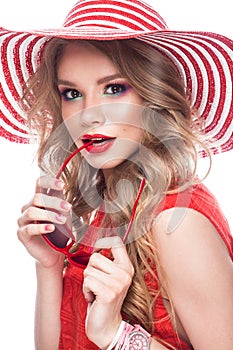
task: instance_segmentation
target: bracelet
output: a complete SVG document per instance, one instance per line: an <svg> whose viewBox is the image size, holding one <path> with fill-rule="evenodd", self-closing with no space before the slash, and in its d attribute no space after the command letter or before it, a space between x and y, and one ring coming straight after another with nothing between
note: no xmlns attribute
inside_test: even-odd
<svg viewBox="0 0 233 350"><path fill-rule="evenodd" d="M116 345L118 341L118 340L123 332L125 325L126 322L122 320L120 325L115 336L113 340L107 348L106 350L110 350L114 349L114 348Z"/></svg>
<svg viewBox="0 0 233 350"><path fill-rule="evenodd" d="M122 321L114 338L110 345L108 346L106 350L131 350L136 348L139 350L149 350L151 338L151 335L144 329L139 325L137 324L133 326L128 323L129 322Z"/></svg>
<svg viewBox="0 0 233 350"><path fill-rule="evenodd" d="M115 346L115 350L119 350L130 349L129 346L129 336L132 332L134 328L135 327L126 322L124 322L124 327L122 332Z"/></svg>

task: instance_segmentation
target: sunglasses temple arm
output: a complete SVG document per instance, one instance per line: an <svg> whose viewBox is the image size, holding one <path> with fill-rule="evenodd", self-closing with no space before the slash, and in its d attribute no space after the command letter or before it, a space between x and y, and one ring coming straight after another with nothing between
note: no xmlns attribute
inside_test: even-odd
<svg viewBox="0 0 233 350"><path fill-rule="evenodd" d="M80 147L78 148L66 158L66 159L59 170L56 176L57 179L59 179L66 166L73 157L77 154L83 149L84 149L93 143L95 141L91 141L89 142L84 144Z"/></svg>
<svg viewBox="0 0 233 350"><path fill-rule="evenodd" d="M91 141L87 143L78 148L67 157L60 168L56 176L56 179L59 179L66 166L73 157L77 154L83 149L84 149L93 143L95 141ZM50 194L51 189L50 188L47 190L47 194Z"/></svg>
<svg viewBox="0 0 233 350"><path fill-rule="evenodd" d="M70 160L83 149L87 147L94 142L93 140L89 142L84 144L80 147L78 148L67 157L63 163L56 176L56 179L59 179L63 171ZM50 246L54 248L54 246L46 236L47 235L42 235L42 236ZM76 238L72 237L72 241L67 247L68 250L72 245L74 241L74 239ZM47 190L47 194L49 195L51 191L51 190L49 187ZM64 252L64 249L62 249L60 251ZM58 249L60 248L56 249L56 250L60 250Z"/></svg>
<svg viewBox="0 0 233 350"><path fill-rule="evenodd" d="M122 240L124 244L126 241L132 226L133 222L136 212L137 205L139 200L145 184L145 179L144 177L141 181L137 196L133 207L132 212L129 223L127 227L126 231Z"/></svg>
<svg viewBox="0 0 233 350"><path fill-rule="evenodd" d="M126 231L122 240L125 245L125 243L126 241L132 226L132 225L136 212L137 205L144 187L145 185L145 178L143 178L140 184L140 185L136 199L133 207L131 216L127 227ZM106 257L112 260L113 258L112 254L110 249L106 248L107 249L93 250L100 253Z"/></svg>

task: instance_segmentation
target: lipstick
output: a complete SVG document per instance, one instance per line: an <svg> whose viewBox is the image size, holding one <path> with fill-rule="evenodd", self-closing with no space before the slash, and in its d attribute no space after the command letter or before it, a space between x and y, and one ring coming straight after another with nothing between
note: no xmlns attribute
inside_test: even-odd
<svg viewBox="0 0 233 350"><path fill-rule="evenodd" d="M94 135L89 134L85 134L82 138L84 145L89 142L91 142L91 144L86 147L86 150L90 153L100 153L104 152L110 148L114 142L116 138L114 137L109 136L101 134L92 134Z"/></svg>

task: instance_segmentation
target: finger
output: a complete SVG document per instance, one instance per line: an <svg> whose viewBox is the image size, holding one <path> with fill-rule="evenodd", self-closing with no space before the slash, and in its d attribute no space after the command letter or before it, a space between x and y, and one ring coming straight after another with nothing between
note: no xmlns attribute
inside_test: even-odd
<svg viewBox="0 0 233 350"><path fill-rule="evenodd" d="M128 264L129 260L129 259L127 251L125 246L122 240L119 236L115 236L113 237L107 237L99 239L95 244L95 248L97 251L103 249L111 249L112 254L114 259L114 262L117 263L123 264L127 262Z"/></svg>
<svg viewBox="0 0 233 350"><path fill-rule="evenodd" d="M98 279L90 275L89 275L85 277L83 283L83 293L86 300L90 303L91 303L97 298L104 295L104 299L109 294L108 291L107 285L105 285L101 279Z"/></svg>
<svg viewBox="0 0 233 350"><path fill-rule="evenodd" d="M36 184L36 192L41 192L44 188L44 190L51 189L57 191L61 191L63 190L65 185L63 181L54 177L47 175L39 177Z"/></svg>
<svg viewBox="0 0 233 350"><path fill-rule="evenodd" d="M17 234L18 238L21 242L24 242L30 238L30 237L39 235L44 234L50 233L54 231L55 227L53 224L28 224L28 225L21 227L17 230Z"/></svg>
<svg viewBox="0 0 233 350"><path fill-rule="evenodd" d="M33 199L31 200L21 208L21 214L35 202L35 204L33 205L39 206L43 206L43 204L39 202L38 201L40 197L36 194L46 193L49 188L50 192L50 196L53 195L57 194L57 197L62 198L62 189L63 191L65 185L63 181L60 180L50 176L46 175L41 177L37 179L36 186L36 193ZM61 204L62 208L66 210L66 207L68 207L68 202L64 201L62 201L66 203ZM54 193L51 192L54 191Z"/></svg>
<svg viewBox="0 0 233 350"><path fill-rule="evenodd" d="M92 274L93 276L93 271L98 270L99 270L107 274L110 274L114 272L114 263L110 260L104 256L100 253L93 253L90 258L89 261L87 268L84 271L84 276L88 275L92 270Z"/></svg>
<svg viewBox="0 0 233 350"><path fill-rule="evenodd" d="M34 221L47 221L56 224L64 224L67 220L67 216L64 215L59 212L54 212L49 210L45 210L40 208L34 207L30 207L24 211L23 215L19 218L18 223L20 227L25 225Z"/></svg>
<svg viewBox="0 0 233 350"><path fill-rule="evenodd" d="M18 221L18 225L24 224L26 221L35 220L36 211L35 213L31 208L36 207L41 209L45 209L46 207L50 210L54 210L55 212L60 213L67 217L70 213L72 206L69 202L59 199L61 198L56 198L52 197L39 193L35 193L35 194L31 201L22 207L21 211L23 215L22 216ZM58 215L58 219L59 223L64 221L61 216L59 217ZM40 219L39 217L38 220Z"/></svg>
<svg viewBox="0 0 233 350"><path fill-rule="evenodd" d="M84 280L90 278L96 280L101 281L104 285L113 290L119 290L117 286L124 289L129 287L131 283L133 275L130 263L128 268L124 265L120 265L115 263L98 253L94 253L91 257L88 265L84 271Z"/></svg>
<svg viewBox="0 0 233 350"><path fill-rule="evenodd" d="M27 209L32 205L32 201L30 200L29 202L22 206L21 210L21 214L23 214L26 210Z"/></svg>
<svg viewBox="0 0 233 350"><path fill-rule="evenodd" d="M84 274L83 288L83 292L86 300L90 302L93 295L96 297L94 298L104 301L104 303L108 303L112 302L120 297L121 301L126 295L129 287L132 281L131 276L127 272L123 270L119 271L118 269L117 273L110 275L98 270L98 269L91 268Z"/></svg>
<svg viewBox="0 0 233 350"><path fill-rule="evenodd" d="M43 208L48 208L53 209L59 211L68 212L71 210L72 206L70 203L62 199L57 197L53 197L49 195L47 195L40 193L35 193L31 201L31 206L33 206Z"/></svg>

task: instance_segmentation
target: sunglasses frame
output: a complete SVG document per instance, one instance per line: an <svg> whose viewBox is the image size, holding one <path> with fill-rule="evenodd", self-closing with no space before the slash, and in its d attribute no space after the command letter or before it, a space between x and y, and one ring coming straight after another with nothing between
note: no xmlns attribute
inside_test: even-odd
<svg viewBox="0 0 233 350"><path fill-rule="evenodd" d="M95 248L86 245L80 244L76 252L72 253L71 254L70 250L75 243L75 240L71 238L71 242L67 241L68 244L64 247L59 247L52 243L49 237L50 233L46 234L41 235L47 243L55 250L64 254L70 263L80 267L85 268L88 262L91 255L95 250ZM145 178L142 178L136 198L133 207L130 219L126 230L124 235L122 239L123 243L125 244L131 229L136 212L137 206L142 192L146 182ZM56 176L56 179L59 179L62 173L69 162L72 158L82 150L94 142L92 141L84 144L69 155L65 160L59 170ZM105 256L112 259L112 257L110 249L103 249L98 251ZM79 257L80 262L84 256L84 263L79 263L72 259L76 258L74 257ZM47 189L47 195L50 195L51 189ZM84 255L80 255L83 251Z"/></svg>

